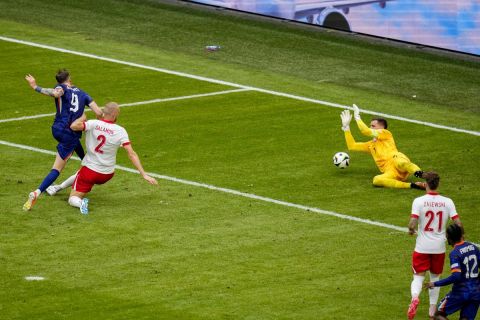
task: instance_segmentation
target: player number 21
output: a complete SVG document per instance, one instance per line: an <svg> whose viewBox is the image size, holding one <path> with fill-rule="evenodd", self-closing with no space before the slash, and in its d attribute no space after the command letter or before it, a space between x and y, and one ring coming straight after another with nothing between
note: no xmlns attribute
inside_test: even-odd
<svg viewBox="0 0 480 320"><path fill-rule="evenodd" d="M103 135L99 135L97 138L98 141L100 141L98 145L96 146L94 150L99 153L103 154L105 152L100 148L102 148L106 141L106 137Z"/></svg>
<svg viewBox="0 0 480 320"><path fill-rule="evenodd" d="M436 214L432 211L427 211L425 215L428 220L426 225L425 226L424 231L429 232L433 232L434 230L431 226L434 221L436 215L438 218L438 232L441 232L442 228L443 219L443 213L442 211L438 211Z"/></svg>

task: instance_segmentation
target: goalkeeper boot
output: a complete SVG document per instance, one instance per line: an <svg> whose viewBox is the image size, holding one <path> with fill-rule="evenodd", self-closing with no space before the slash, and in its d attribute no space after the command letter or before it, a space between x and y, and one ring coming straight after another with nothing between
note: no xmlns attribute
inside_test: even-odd
<svg viewBox="0 0 480 320"><path fill-rule="evenodd" d="M424 171L419 170L414 172L414 176L418 178L423 178Z"/></svg>
<svg viewBox="0 0 480 320"><path fill-rule="evenodd" d="M416 298L413 298L410 304L408 309L407 314L409 320L413 320L416 314L417 309L419 302L420 302L418 297L414 297Z"/></svg>
<svg viewBox="0 0 480 320"><path fill-rule="evenodd" d="M88 205L89 201L89 199L87 198L83 198L81 202L80 211L81 213L86 215L87 214L89 213Z"/></svg>
<svg viewBox="0 0 480 320"><path fill-rule="evenodd" d="M413 189L426 190L426 183L424 182L414 182L410 184L410 187Z"/></svg>
<svg viewBox="0 0 480 320"><path fill-rule="evenodd" d="M60 185L53 185L49 186L46 190L46 192L51 196L53 196L59 191L63 189L61 188Z"/></svg>
<svg viewBox="0 0 480 320"><path fill-rule="evenodd" d="M37 191L32 191L34 192L30 192L28 199L23 206L23 210L26 211L30 211L36 202L38 198L39 194Z"/></svg>

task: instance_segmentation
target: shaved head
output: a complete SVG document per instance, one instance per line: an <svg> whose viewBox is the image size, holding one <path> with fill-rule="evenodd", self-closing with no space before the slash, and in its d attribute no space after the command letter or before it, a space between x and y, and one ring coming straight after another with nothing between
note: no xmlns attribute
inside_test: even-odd
<svg viewBox="0 0 480 320"><path fill-rule="evenodd" d="M104 117L107 120L115 121L118 116L120 110L119 109L119 105L115 102L108 102L103 109Z"/></svg>

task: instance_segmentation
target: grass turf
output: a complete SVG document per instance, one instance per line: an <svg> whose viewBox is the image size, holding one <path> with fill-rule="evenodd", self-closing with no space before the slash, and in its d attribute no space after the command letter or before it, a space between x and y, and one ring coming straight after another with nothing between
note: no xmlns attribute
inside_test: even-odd
<svg viewBox="0 0 480 320"><path fill-rule="evenodd" d="M0 217L3 237L0 258L5 269L1 276L6 289L0 297L0 306L6 318L87 318L282 319L339 319L402 318L408 304L410 273L408 259L414 243L405 234L182 185L162 181L158 189L146 185L138 176L119 171L113 181L91 193L92 215L83 218L66 204L66 195L40 200L32 213L25 215L19 210L29 190L38 184L54 158L0 146L2 171L0 191L3 213ZM61 10L63 16L86 18L89 24L76 25L77 19L52 36L52 24L61 22L59 18L42 19L53 5L28 1L0 7L2 34L159 66L345 103L374 100L379 110L478 130L475 83L478 78L478 64L385 47L311 31L164 4L115 2L115 10L97 9L94 15L83 10L94 2L84 2ZM422 193L409 190L372 189L370 179L377 172L368 155L352 154L352 167L342 172L331 166L331 155L345 146L339 126L338 110L253 92L242 93L121 109L120 123L125 125L147 170L404 226L407 221L412 198ZM227 87L1 42L4 80L2 118L41 113L52 110L52 102L31 92L22 77L27 71L35 74L41 83L48 83L55 69L67 65L73 71L75 82L102 103L111 99L126 102L223 90ZM463 174L467 169L476 173L477 137L395 121L390 122L399 148L424 168L433 168L442 173L442 191L454 198L471 240L480 232L475 216L478 200L474 174ZM54 143L49 136L49 118L1 124L1 139L54 151ZM336 79L323 82L318 73L307 73L308 64L291 64L323 56L308 49L314 38L326 43L324 55L334 46L346 50L325 66L309 65ZM418 91L442 90L442 100L432 94L413 102L408 96L408 73L402 72L401 63L418 69ZM207 56L201 49L208 34L232 41L225 51ZM265 40L258 48L256 39L281 38L292 39L296 49L284 48L284 59L274 54L284 44ZM43 274L48 280L38 283L24 282L24 275ZM342 65L361 51L363 67ZM144 32L149 29L153 15L164 18L155 32ZM427 81L440 66L449 76ZM38 14L28 24L25 19L30 9ZM118 163L130 166L121 150ZM70 163L65 173L72 173L79 163ZM455 82L469 94L459 96ZM401 64L375 63L379 58ZM127 33L120 25L135 26ZM416 112L429 105L429 112ZM393 73L396 83L388 82ZM182 17L182 23L172 23Z"/></svg>

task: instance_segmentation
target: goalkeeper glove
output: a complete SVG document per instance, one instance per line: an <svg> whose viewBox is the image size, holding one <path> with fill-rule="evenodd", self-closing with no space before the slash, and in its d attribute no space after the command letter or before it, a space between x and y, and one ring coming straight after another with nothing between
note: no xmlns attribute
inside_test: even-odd
<svg viewBox="0 0 480 320"><path fill-rule="evenodd" d="M349 125L352 119L352 115L351 115L349 110L344 110L341 114L342 126L342 130L345 131L350 131Z"/></svg>
<svg viewBox="0 0 480 320"><path fill-rule="evenodd" d="M353 104L354 119L356 120L360 120L361 119L360 116L360 111L357 105L355 104Z"/></svg>

